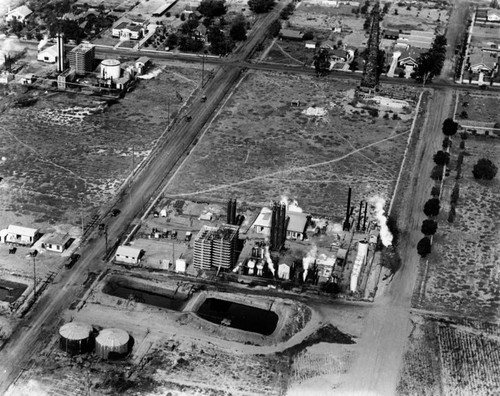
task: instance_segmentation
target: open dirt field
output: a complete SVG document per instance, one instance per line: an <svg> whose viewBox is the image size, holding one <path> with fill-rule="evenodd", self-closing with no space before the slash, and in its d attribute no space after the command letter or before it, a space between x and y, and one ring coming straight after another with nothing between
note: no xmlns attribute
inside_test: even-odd
<svg viewBox="0 0 500 396"><path fill-rule="evenodd" d="M418 3L413 3L409 10L407 5L401 7L394 3L391 6L388 13L384 18L381 24L381 27L386 29L405 30L422 30L429 31L436 28L442 32L446 26L449 16L449 11L447 5L437 6L436 3L428 2L416 2Z"/></svg>
<svg viewBox="0 0 500 396"><path fill-rule="evenodd" d="M387 198L391 196L412 121L412 115L402 113L393 120L393 113L379 112L379 117L371 117L364 109L351 106L354 92L349 83L338 80L319 80L313 77L250 72L215 119L165 191L166 195L220 201L232 196L243 202L261 206L283 194L299 201L302 207L309 212L342 218L349 185L353 187L353 203L377 194ZM291 100L300 100L300 106L291 106Z"/></svg>
<svg viewBox="0 0 500 396"><path fill-rule="evenodd" d="M460 187L459 198L456 211L457 215L453 223L447 221L448 217L450 194L455 182L455 171L447 178L441 204L438 229L433 245L433 251L429 257L429 263L424 295L418 306L426 309L479 318L491 321L497 321L500 307L500 289L498 279L500 260L500 209L498 198L500 191L500 183L497 176L491 181L478 181L472 177L472 168L479 158L488 158L496 164L500 163L499 140L494 138L470 137L466 142L466 154L462 167L462 176L458 182Z"/></svg>
<svg viewBox="0 0 500 396"><path fill-rule="evenodd" d="M169 100L171 120L176 115L182 105L176 92L185 100L198 84L199 71L186 68L170 68L166 72L151 73L155 80L141 80L133 92L114 103L106 103L98 97L67 93L49 93L35 90L19 93L13 96L6 91L0 98L2 108L0 134L3 143L0 148L0 175L3 179L0 184L0 197L4 210L31 217L31 225L45 222L79 224L79 207L81 198L86 217L91 210L108 203L130 171L153 149L155 141L165 130L168 118L167 105ZM27 107L15 102L20 98L32 100ZM0 228L6 228L7 224L0 219Z"/></svg>
<svg viewBox="0 0 500 396"><path fill-rule="evenodd" d="M500 109L500 96L496 95L483 95L467 93L459 95L455 114L455 118L460 124L469 125L469 124L473 125L474 122L485 123L500 123L500 115L498 109ZM467 116L465 119L460 116L462 112L466 112Z"/></svg>
<svg viewBox="0 0 500 396"><path fill-rule="evenodd" d="M491 395L496 394L500 391L499 370L499 343L498 339L499 329L497 325L480 322L446 319L426 316L412 315L413 329L409 342L409 347L405 355L401 378L397 391L398 395L425 395L434 396L441 395L445 396L458 395L464 396L475 395Z"/></svg>

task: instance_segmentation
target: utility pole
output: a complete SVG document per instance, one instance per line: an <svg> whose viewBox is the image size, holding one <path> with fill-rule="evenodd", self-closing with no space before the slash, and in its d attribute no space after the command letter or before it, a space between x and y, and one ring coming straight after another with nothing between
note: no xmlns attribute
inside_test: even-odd
<svg viewBox="0 0 500 396"><path fill-rule="evenodd" d="M105 251L107 256L108 250L108 235L107 230L108 232L108 226L106 225L104 229L105 239L105 246L106 250Z"/></svg>
<svg viewBox="0 0 500 396"><path fill-rule="evenodd" d="M83 239L84 231L84 224L83 207L83 197L80 197L80 206L81 224L81 231L82 237Z"/></svg>
<svg viewBox="0 0 500 396"><path fill-rule="evenodd" d="M35 301L36 297L36 273L35 260L36 260L34 255L33 258L33 276L34 286L33 285L34 300L32 301Z"/></svg>
<svg viewBox="0 0 500 396"><path fill-rule="evenodd" d="M172 260L173 268L175 268L175 240L172 240Z"/></svg>
<svg viewBox="0 0 500 396"><path fill-rule="evenodd" d="M132 178L134 175L135 168L134 159L134 154L135 148L133 144L132 146Z"/></svg>
<svg viewBox="0 0 500 396"><path fill-rule="evenodd" d="M167 128L169 127L170 123L170 101L168 97L167 99Z"/></svg>
<svg viewBox="0 0 500 396"><path fill-rule="evenodd" d="M202 78L201 85L202 89L204 85L204 68L205 58L205 54L202 54Z"/></svg>

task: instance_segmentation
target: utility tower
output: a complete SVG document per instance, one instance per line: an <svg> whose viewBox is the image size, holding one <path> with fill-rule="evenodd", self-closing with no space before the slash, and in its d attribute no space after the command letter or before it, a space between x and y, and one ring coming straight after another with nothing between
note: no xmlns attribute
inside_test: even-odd
<svg viewBox="0 0 500 396"><path fill-rule="evenodd" d="M365 57L365 62L363 71L363 75L361 83L362 88L374 89L378 86L379 80L378 63L380 39L380 7L378 1L374 6L371 12L371 18L369 33L369 39L367 45L367 51Z"/></svg>

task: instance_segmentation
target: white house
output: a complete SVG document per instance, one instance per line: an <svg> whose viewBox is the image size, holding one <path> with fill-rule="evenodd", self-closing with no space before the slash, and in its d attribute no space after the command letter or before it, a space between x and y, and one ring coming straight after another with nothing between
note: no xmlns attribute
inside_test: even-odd
<svg viewBox="0 0 500 396"><path fill-rule="evenodd" d="M310 49L315 49L316 47L316 42L312 41L306 41L305 44L305 48Z"/></svg>
<svg viewBox="0 0 500 396"><path fill-rule="evenodd" d="M143 251L140 249L129 246L119 246L115 254L114 261L117 262L129 264L139 264Z"/></svg>
<svg viewBox="0 0 500 396"><path fill-rule="evenodd" d="M40 51L37 55L37 60L42 62L49 63L56 63L58 58L58 48L57 44L52 46L51 46L44 49Z"/></svg>
<svg viewBox="0 0 500 396"><path fill-rule="evenodd" d="M9 225L7 232L5 236L4 243L13 243L30 246L40 237L39 229L30 228L21 226L13 225Z"/></svg>
<svg viewBox="0 0 500 396"><path fill-rule="evenodd" d="M175 271L178 272L182 273L186 272L186 260L182 259L177 259L175 262Z"/></svg>
<svg viewBox="0 0 500 396"><path fill-rule="evenodd" d="M24 23L25 19L30 15L32 14L32 10L27 7L27 6L23 5L19 7L18 7L13 10L8 12L5 18L6 22L10 22L14 19L16 19L20 22Z"/></svg>
<svg viewBox="0 0 500 396"><path fill-rule="evenodd" d="M127 39L137 40L141 38L143 33L143 28L139 25L124 21L120 23L112 28L112 36L117 37L123 39Z"/></svg>
<svg viewBox="0 0 500 396"><path fill-rule="evenodd" d="M0 71L0 83L4 84L8 84L10 81L14 79L14 75L13 74L6 71L2 71L1 73Z"/></svg>
<svg viewBox="0 0 500 396"><path fill-rule="evenodd" d="M135 61L135 69L137 70L138 74L143 74L147 69L150 66L151 62L150 58L143 56L142 56Z"/></svg>
<svg viewBox="0 0 500 396"><path fill-rule="evenodd" d="M61 253L70 246L72 242L72 237L68 234L59 234L55 233L50 235L46 238L42 244L42 247L48 250Z"/></svg>

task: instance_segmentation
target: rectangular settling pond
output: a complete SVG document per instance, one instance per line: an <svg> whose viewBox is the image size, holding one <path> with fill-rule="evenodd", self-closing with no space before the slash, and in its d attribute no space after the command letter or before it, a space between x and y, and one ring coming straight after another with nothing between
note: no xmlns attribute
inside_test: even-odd
<svg viewBox="0 0 500 396"><path fill-rule="evenodd" d="M23 294L27 287L27 285L15 282L8 281L6 280L0 279L0 301L5 301L3 302L11 303L15 301Z"/></svg>
<svg viewBox="0 0 500 396"><path fill-rule="evenodd" d="M143 284L138 282L134 282L128 279L120 278L111 278L106 284L103 289L104 293L118 297L162 308L178 311L182 311L189 299L185 294L177 293L173 290L164 289Z"/></svg>
<svg viewBox="0 0 500 396"><path fill-rule="evenodd" d="M207 298L198 310L197 315L204 319L217 324L224 324L230 327L246 331L257 333L264 335L269 335L273 333L276 327L278 320L278 316L275 312L229 301L213 298Z"/></svg>

